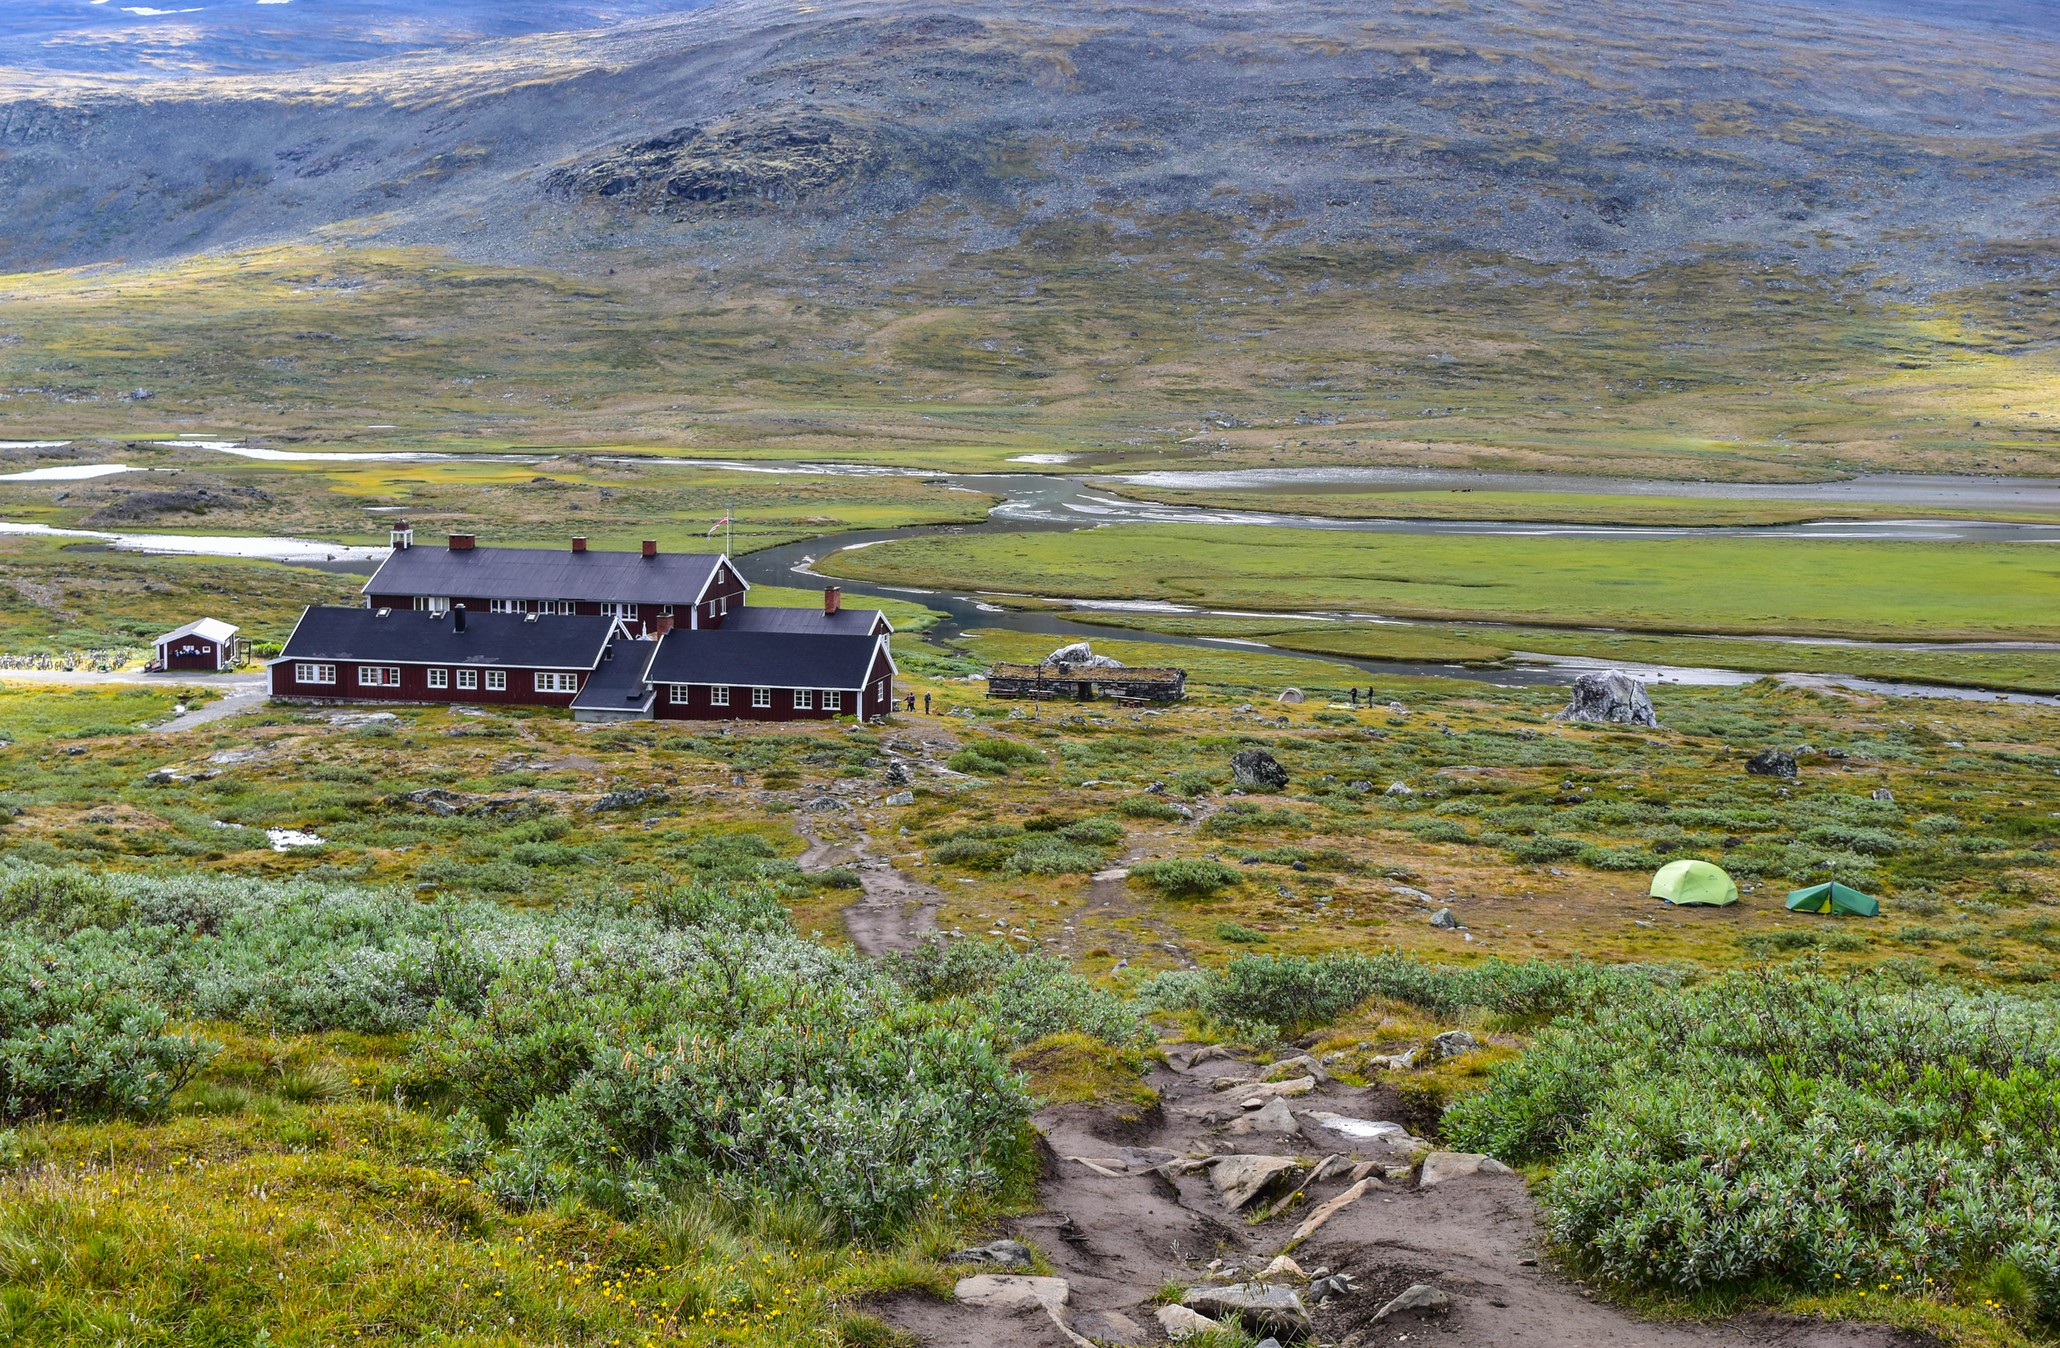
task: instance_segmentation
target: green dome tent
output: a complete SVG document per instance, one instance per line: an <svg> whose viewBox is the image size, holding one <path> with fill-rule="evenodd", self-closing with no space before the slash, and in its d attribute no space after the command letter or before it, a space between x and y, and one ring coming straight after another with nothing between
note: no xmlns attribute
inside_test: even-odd
<svg viewBox="0 0 2060 1348"><path fill-rule="evenodd" d="M1786 901L1787 909L1800 912L1865 916L1879 916L1879 903L1873 898L1835 881L1790 892Z"/></svg>
<svg viewBox="0 0 2060 1348"><path fill-rule="evenodd" d="M1671 862L1661 868L1653 878L1650 890L1652 896L1679 905L1727 905L1737 902L1739 895L1736 884L1723 869L1707 861L1687 859Z"/></svg>

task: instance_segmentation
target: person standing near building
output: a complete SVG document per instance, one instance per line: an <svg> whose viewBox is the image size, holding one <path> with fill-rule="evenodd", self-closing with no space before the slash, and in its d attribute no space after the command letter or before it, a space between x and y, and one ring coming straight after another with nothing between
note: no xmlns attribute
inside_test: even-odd
<svg viewBox="0 0 2060 1348"><path fill-rule="evenodd" d="M931 694L926 691L923 695L923 710L926 715L930 714L931 710Z"/></svg>

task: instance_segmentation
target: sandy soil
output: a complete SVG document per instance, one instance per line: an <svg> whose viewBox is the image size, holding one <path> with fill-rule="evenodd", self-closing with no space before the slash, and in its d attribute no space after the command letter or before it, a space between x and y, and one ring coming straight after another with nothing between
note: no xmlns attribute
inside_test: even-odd
<svg viewBox="0 0 2060 1348"><path fill-rule="evenodd" d="M1211 1260L1236 1273L1217 1281L1245 1281L1279 1253L1315 1207L1350 1187L1347 1166L1309 1185L1303 1199L1264 1221L1230 1211L1205 1174L1183 1174L1164 1163L1200 1156L1232 1154L1298 1157L1308 1166L1328 1155L1391 1163L1399 1158L1376 1142L1353 1142L1311 1116L1315 1111L1400 1124L1421 1135L1431 1121L1409 1118L1391 1087L1351 1088L1329 1082L1289 1102L1295 1132L1233 1131L1231 1121L1251 1118L1238 1103L1249 1091L1212 1089L1218 1078L1258 1075L1255 1066L1218 1059L1188 1066L1186 1050L1172 1051L1172 1065L1153 1072L1162 1106L1127 1125L1102 1112L1075 1107L1048 1111L1036 1121L1051 1149L1040 1211L1008 1223L1006 1232L1041 1252L1072 1290L1064 1318L1072 1333L1108 1344L1155 1344L1165 1341L1153 1314L1163 1287L1209 1282ZM1563 1348L1567 1345L1655 1348L1752 1344L1788 1348L1919 1348L1931 1340L1885 1327L1823 1323L1761 1314L1718 1323L1660 1323L1633 1318L1555 1272L1541 1259L1537 1213L1520 1177L1482 1173L1419 1189L1413 1179L1374 1179L1363 1195L1291 1251L1302 1269L1349 1273L1356 1283L1352 1293L1313 1310L1314 1342L1358 1347L1420 1339L1427 1329L1447 1348ZM987 1310L906 1294L874 1303L872 1311L935 1348L1077 1348L1077 1342L1043 1313ZM1421 1282L1451 1297L1449 1309L1426 1320L1405 1313L1377 1326L1372 1318L1393 1296Z"/></svg>

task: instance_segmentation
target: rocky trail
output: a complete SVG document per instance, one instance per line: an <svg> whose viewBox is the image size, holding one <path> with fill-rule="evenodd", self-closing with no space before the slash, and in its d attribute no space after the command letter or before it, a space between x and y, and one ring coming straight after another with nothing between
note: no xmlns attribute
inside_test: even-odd
<svg viewBox="0 0 2060 1348"><path fill-rule="evenodd" d="M1550 1269L1542 1253L1537 1212L1521 1178L1488 1158L1436 1151L1392 1086L1343 1086L1306 1055L1264 1067L1191 1045L1174 1049L1150 1077L1161 1103L1134 1117L1074 1106L1049 1110L1035 1121L1049 1149L1039 1211L1004 1224L1007 1240L965 1255L966 1273L950 1303L912 1293L879 1300L872 1310L933 1348L1054 1348L1177 1341L1233 1315L1262 1337L1355 1348L1426 1340L1459 1348L1563 1348L1568 1345L1662 1348L1750 1344L1786 1348L1920 1348L1932 1340L1895 1329L1758 1315L1714 1323L1652 1322L1634 1318ZM1050 1276L1031 1276L1030 1250L1050 1265Z"/></svg>

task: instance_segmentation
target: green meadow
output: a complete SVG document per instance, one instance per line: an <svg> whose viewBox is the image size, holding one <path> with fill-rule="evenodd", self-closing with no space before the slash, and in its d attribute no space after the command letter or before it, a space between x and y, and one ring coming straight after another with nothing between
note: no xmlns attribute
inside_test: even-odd
<svg viewBox="0 0 2060 1348"><path fill-rule="evenodd" d="M2042 638L2060 635L2060 573L2051 550L2021 545L1704 538L1649 540L1355 534L1229 526L1120 526L1072 533L936 536L902 540L828 558L819 569L862 580L1061 598L1154 600L1261 611L1339 610L1427 617L1486 619L1541 626L1605 625L1653 631L1947 639Z"/></svg>

